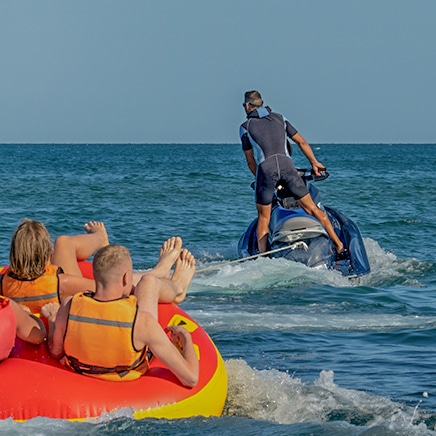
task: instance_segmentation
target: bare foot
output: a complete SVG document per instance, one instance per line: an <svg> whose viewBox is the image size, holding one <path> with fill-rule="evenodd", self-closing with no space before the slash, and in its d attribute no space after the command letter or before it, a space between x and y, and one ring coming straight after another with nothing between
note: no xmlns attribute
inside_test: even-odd
<svg viewBox="0 0 436 436"><path fill-rule="evenodd" d="M176 262L180 255L182 244L182 238L174 236L165 241L162 246L160 250L159 259L157 264L153 269L153 273L157 276L163 278L169 278L171 269L175 262Z"/></svg>
<svg viewBox="0 0 436 436"><path fill-rule="evenodd" d="M182 249L179 258L176 263L174 272L172 276L171 280L176 283L181 287L181 292L179 293L174 301L177 304L179 304L185 299L188 288L195 273L195 268L196 262L194 257L191 252L186 249Z"/></svg>
<svg viewBox="0 0 436 436"><path fill-rule="evenodd" d="M107 232L105 226L103 222L90 221L84 225L84 228L87 233L97 233L101 236L102 240L102 244L101 247L109 245L109 240Z"/></svg>

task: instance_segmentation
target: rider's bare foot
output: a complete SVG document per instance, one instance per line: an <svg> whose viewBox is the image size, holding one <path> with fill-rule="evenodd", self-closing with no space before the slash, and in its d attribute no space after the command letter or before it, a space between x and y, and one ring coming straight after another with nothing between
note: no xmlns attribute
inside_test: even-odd
<svg viewBox="0 0 436 436"><path fill-rule="evenodd" d="M179 257L180 255L182 244L182 239L177 236L173 236L164 242L160 250L159 259L157 265L153 269L153 273L159 277L164 278L169 278L170 276L171 269Z"/></svg>
<svg viewBox="0 0 436 436"><path fill-rule="evenodd" d="M84 225L84 228L86 232L90 234L93 233L97 234L101 237L102 241L102 243L101 247L103 247L109 245L109 240L107 232L105 226L103 222L90 221Z"/></svg>
<svg viewBox="0 0 436 436"><path fill-rule="evenodd" d="M337 261L346 260L348 257L348 252L346 248L342 246L342 249L341 249L336 252L335 259Z"/></svg>
<svg viewBox="0 0 436 436"><path fill-rule="evenodd" d="M195 273L196 262L194 256L186 249L182 249L179 258L176 263L174 272L172 276L171 280L179 285L181 290L174 301L177 304L179 304L185 299L188 288Z"/></svg>

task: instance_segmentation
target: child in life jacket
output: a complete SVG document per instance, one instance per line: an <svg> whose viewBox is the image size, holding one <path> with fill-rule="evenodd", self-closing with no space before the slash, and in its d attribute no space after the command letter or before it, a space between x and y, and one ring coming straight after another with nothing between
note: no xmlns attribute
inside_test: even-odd
<svg viewBox="0 0 436 436"><path fill-rule="evenodd" d="M84 225L85 233L71 236L63 235L57 238L53 247L50 235L43 223L27 219L23 219L13 234L10 249L10 265L1 272L0 279L0 295L8 297L30 309L31 313L40 313L42 307L47 303L54 302L60 303L65 297L81 291L95 290L95 281L83 277L77 261L88 259L97 249L109 244L108 236L104 224L100 222L91 221Z"/></svg>

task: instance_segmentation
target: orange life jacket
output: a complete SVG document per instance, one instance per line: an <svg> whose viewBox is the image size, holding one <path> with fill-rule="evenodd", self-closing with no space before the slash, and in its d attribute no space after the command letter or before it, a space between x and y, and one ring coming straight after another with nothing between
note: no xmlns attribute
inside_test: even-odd
<svg viewBox="0 0 436 436"><path fill-rule="evenodd" d="M133 344L133 328L137 313L137 300L135 296L131 296L111 301L98 301L93 298L94 293L78 293L72 298L64 340L64 351L67 359L67 364L77 372L99 378L116 381L133 380L139 377L147 371L149 360L151 356L146 346L143 350L136 350Z"/></svg>
<svg viewBox="0 0 436 436"><path fill-rule="evenodd" d="M16 331L16 320L14 312L8 299L0 296L0 361L8 357L15 343Z"/></svg>
<svg viewBox="0 0 436 436"><path fill-rule="evenodd" d="M32 313L40 313L42 307L46 304L52 302L60 302L59 292L60 288L59 274L63 270L55 265L50 264L46 268L45 274L33 280L25 280L14 278L9 268L1 275L0 290L0 294L12 299L17 302L28 307Z"/></svg>

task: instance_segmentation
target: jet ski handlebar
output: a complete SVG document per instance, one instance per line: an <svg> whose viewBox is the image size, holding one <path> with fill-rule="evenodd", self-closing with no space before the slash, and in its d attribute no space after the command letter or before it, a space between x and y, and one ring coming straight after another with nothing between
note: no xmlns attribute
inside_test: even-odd
<svg viewBox="0 0 436 436"><path fill-rule="evenodd" d="M312 181L316 182L324 180L329 177L329 174L325 168L322 169L322 174L318 176L316 175L312 169L307 169L297 168L297 170L301 177L306 181Z"/></svg>

